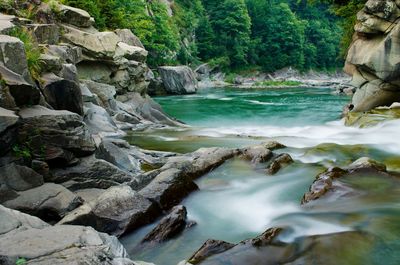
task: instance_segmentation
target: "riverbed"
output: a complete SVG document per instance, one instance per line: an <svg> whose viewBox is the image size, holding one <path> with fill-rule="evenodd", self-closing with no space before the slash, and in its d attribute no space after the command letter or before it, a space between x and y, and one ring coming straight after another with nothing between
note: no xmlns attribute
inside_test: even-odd
<svg viewBox="0 0 400 265"><path fill-rule="evenodd" d="M208 239L218 239L236 243L259 234L271 227L277 226L290 228L280 240L290 242L299 237L358 230L380 235L381 240L371 252L371 264L395 264L399 259L400 241L392 235L400 232L400 183L396 180L378 178L374 176L344 180L349 186L361 191L360 196L352 200L327 202L326 206L308 210L300 206L301 199L317 174L332 166L346 166L360 157L367 156L387 164L389 170L400 171L400 141L397 136L400 128L400 121L389 121L367 129L345 127L341 117L342 108L351 98L333 94L331 89L305 88L275 89L260 89L210 88L193 95L162 97L155 98L168 114L188 124L189 128L172 128L150 129L132 132L128 138L131 144L150 149L183 153L190 152L202 147L222 146L227 147L242 147L273 140L286 144L287 148L277 151L289 153L296 162L273 176L268 176L243 160L233 159L197 180L200 190L192 194L181 203L188 209L188 218L198 224L171 240L143 250L138 243L156 224L150 225L122 238L122 242L134 260L143 260L165 265L175 265L180 261L186 259ZM340 259L347 260L344 253Z"/></svg>

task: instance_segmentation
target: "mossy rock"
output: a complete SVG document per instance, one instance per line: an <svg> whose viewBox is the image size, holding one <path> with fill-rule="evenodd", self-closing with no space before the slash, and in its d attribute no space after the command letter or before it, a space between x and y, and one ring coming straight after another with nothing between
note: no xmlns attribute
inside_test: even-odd
<svg viewBox="0 0 400 265"><path fill-rule="evenodd" d="M383 122L400 118L400 108L378 108L365 112L349 112L345 119L345 125L350 126L362 128L371 127Z"/></svg>

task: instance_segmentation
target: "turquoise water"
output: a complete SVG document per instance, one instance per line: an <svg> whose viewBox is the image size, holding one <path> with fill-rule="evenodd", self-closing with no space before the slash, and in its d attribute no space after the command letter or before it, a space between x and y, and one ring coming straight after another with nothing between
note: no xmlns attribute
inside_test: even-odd
<svg viewBox="0 0 400 265"><path fill-rule="evenodd" d="M191 126L190 128L169 128L134 132L127 138L131 143L145 148L186 153L204 147L217 146L240 147L276 139L289 147L278 152L289 152L296 162L272 177L254 169L249 163L238 159L231 160L196 181L201 190L192 194L181 203L187 207L189 219L196 221L197 225L175 238L164 243L143 249L138 243L155 225L150 225L122 239L123 243L133 258L163 265L176 265L179 261L189 258L208 238L225 240L234 243L256 236L272 226L284 226L292 229L283 239L289 242L301 236L326 234L352 230L362 230L379 236L379 240L370 251L372 264L398 264L400 246L398 237L392 235L400 233L399 217L400 185L397 179L384 179L374 176L344 180L344 184L360 191L361 195L354 199L323 203L321 207L309 210L300 207L301 198L317 174L332 165L345 166L362 156L368 156L386 163L390 170L400 171L400 141L396 140L400 125L398 121L388 122L370 129L346 128L340 118L342 107L349 101L348 97L333 95L329 89L314 89L245 90L228 88L204 90L195 95L164 97L156 98L166 112Z"/></svg>

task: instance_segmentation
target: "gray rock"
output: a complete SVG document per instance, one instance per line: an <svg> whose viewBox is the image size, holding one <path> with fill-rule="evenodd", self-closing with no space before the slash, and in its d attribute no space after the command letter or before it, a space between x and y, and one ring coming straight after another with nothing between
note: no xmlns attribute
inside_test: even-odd
<svg viewBox="0 0 400 265"><path fill-rule="evenodd" d="M121 60L125 58L129 60L133 60L141 62L143 62L146 60L148 53L145 49L137 46L132 46L127 44L123 42L119 42L117 45L115 52L114 59L115 61Z"/></svg>
<svg viewBox="0 0 400 265"><path fill-rule="evenodd" d="M85 225L94 227L97 231L106 232L106 233L119 236L125 233L133 230L154 220L157 213L156 209L151 202L143 197L138 193L134 191L128 186L116 186L110 188L93 201L89 202L67 215L59 224L66 224Z"/></svg>
<svg viewBox="0 0 400 265"><path fill-rule="evenodd" d="M79 115L68 111L51 110L40 106L35 106L22 109L19 113L21 120L21 125L19 129L19 133L21 142L31 141L31 146L34 156L43 159L51 165L56 164L67 165L74 160L74 156L80 157L92 154L95 150L95 146L92 138L88 131L87 127Z"/></svg>
<svg viewBox="0 0 400 265"><path fill-rule="evenodd" d="M246 148L242 151L243 155L242 156L246 159L251 160L251 162L255 164L262 163L269 161L272 158L273 154L269 149L262 145L258 146L254 146L247 148Z"/></svg>
<svg viewBox="0 0 400 265"><path fill-rule="evenodd" d="M281 154L274 158L270 165L268 166L267 170L267 174L271 174L271 175L275 174L281 169L285 166L294 162L290 155L285 153L286 154Z"/></svg>
<svg viewBox="0 0 400 265"><path fill-rule="evenodd" d="M234 247L236 245L231 243L219 240L215 240L209 239L201 246L199 250L198 250L193 254L191 258L189 258L190 264L197 264L202 261L208 257L221 253L222 253Z"/></svg>
<svg viewBox="0 0 400 265"><path fill-rule="evenodd" d="M50 74L46 74L41 77L43 81L42 89L47 102L56 110L67 110L78 114L83 116L83 104L81 91L79 85L74 81L69 80L61 78L51 73Z"/></svg>
<svg viewBox="0 0 400 265"><path fill-rule="evenodd" d="M169 239L177 235L185 229L187 223L186 222L187 212L185 207L181 205L174 207L168 215L162 218L156 227L145 236L142 242L161 242Z"/></svg>
<svg viewBox="0 0 400 265"><path fill-rule="evenodd" d="M13 111L2 108L0 108L0 133L2 133L8 128L15 125L18 122L19 118Z"/></svg>
<svg viewBox="0 0 400 265"><path fill-rule="evenodd" d="M46 221L58 221L68 213L77 207L82 203L81 199L67 189L60 185L49 183L44 184L44 185L24 191L17 192L18 196L14 199L3 202L3 205L9 208L21 211L38 217Z"/></svg>
<svg viewBox="0 0 400 265"><path fill-rule="evenodd" d="M347 170L352 171L363 169L376 169L377 171L386 172L386 165L377 161L374 160L368 157L362 157L355 161L347 167Z"/></svg>
<svg viewBox="0 0 400 265"><path fill-rule="evenodd" d="M0 62L7 68L11 71L25 78L28 74L28 68L27 64L25 51L23 42L17 38L5 35L0 35Z"/></svg>
<svg viewBox="0 0 400 265"><path fill-rule="evenodd" d="M13 21L15 17L13 16L6 15L2 14L0 14L0 34L4 34L7 35L10 31L16 27L16 26L13 22Z"/></svg>
<svg viewBox="0 0 400 265"><path fill-rule="evenodd" d="M47 46L47 53L54 56L61 58L62 62L65 63L74 64L78 64L82 59L82 50L80 47L67 45L68 44L66 44L58 45L51 45Z"/></svg>
<svg viewBox="0 0 400 265"><path fill-rule="evenodd" d="M58 43L60 38L60 36L59 27L55 24L30 24L26 26L32 31L32 32L36 39L38 43L43 44L49 44L54 45Z"/></svg>
<svg viewBox="0 0 400 265"><path fill-rule="evenodd" d="M100 101L100 106L104 108L110 112L114 112L116 103L115 100L116 91L115 87L107 84L101 83L96 82L88 80L81 80L81 84L82 83L87 86L91 93L97 95Z"/></svg>
<svg viewBox="0 0 400 265"><path fill-rule="evenodd" d="M0 107L0 156L6 154L16 142L16 136L17 124L19 120L19 118L14 112Z"/></svg>
<svg viewBox="0 0 400 265"><path fill-rule="evenodd" d="M109 140L103 140L102 142L96 151L96 158L103 159L113 164L122 170L133 173L141 172L140 164L138 160L129 155L127 150L119 147Z"/></svg>
<svg viewBox="0 0 400 265"><path fill-rule="evenodd" d="M126 173L110 163L101 159L97 159L92 156L91 157L81 158L79 164L72 167L61 169L60 168L52 170L52 178L45 180L61 184L71 190L75 190L93 188L106 189L113 186L132 181L134 179L132 175Z"/></svg>
<svg viewBox="0 0 400 265"><path fill-rule="evenodd" d="M194 73L189 67L185 66L165 66L157 68L167 93L170 94L189 94L196 93L198 87L196 78Z"/></svg>
<svg viewBox="0 0 400 265"><path fill-rule="evenodd" d="M62 64L62 67L58 75L59 76L64 79L72 81L78 84L80 83L76 66L73 64Z"/></svg>
<svg viewBox="0 0 400 265"><path fill-rule="evenodd" d="M92 134L102 134L106 133L117 134L119 130L117 126L111 117L105 109L92 103L85 103L85 111L84 120Z"/></svg>
<svg viewBox="0 0 400 265"><path fill-rule="evenodd" d="M118 29L114 31L119 37L121 40L123 42L129 45L134 46L140 47L144 49L145 48L140 40L137 36L133 34L131 30L127 29Z"/></svg>
<svg viewBox="0 0 400 265"><path fill-rule="evenodd" d="M59 10L59 16L63 22L79 27L90 27L93 23L94 21L89 14L89 13L84 10L64 5L60 5L58 6Z"/></svg>
<svg viewBox="0 0 400 265"><path fill-rule="evenodd" d="M52 55L48 54L41 54L40 59L41 70L43 73L50 72L56 73L60 71L62 68L62 63L61 59L57 56Z"/></svg>
<svg viewBox="0 0 400 265"><path fill-rule="evenodd" d="M124 247L120 244L116 238L96 231L92 228L88 227L63 225L61 226L51 226L40 228L30 228L19 231L12 231L0 237L0 255L15 260L19 257L23 257L29 261L29 264L41 265L60 264L64 265L73 264L91 264L95 265L108 264L133 264L128 263L129 259ZM114 262L125 261L122 263L114 263Z"/></svg>

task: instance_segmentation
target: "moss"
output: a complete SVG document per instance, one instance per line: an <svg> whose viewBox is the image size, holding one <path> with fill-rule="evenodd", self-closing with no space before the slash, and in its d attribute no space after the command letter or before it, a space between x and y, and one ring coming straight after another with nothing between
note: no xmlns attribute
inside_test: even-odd
<svg viewBox="0 0 400 265"><path fill-rule="evenodd" d="M284 86L299 86L303 84L302 82L296 81L289 81L291 80L285 81L277 81L269 80L267 81L257 82L253 85L256 86L260 86L264 87L277 86L275 87Z"/></svg>
<svg viewBox="0 0 400 265"><path fill-rule="evenodd" d="M34 79L39 80L40 78L41 67L40 66L40 56L41 54L40 49L33 36L31 32L24 28L16 28L11 31L9 35L13 36L20 39L24 44L26 55L29 72Z"/></svg>
<svg viewBox="0 0 400 265"><path fill-rule="evenodd" d="M391 109L387 108L379 108L364 112L349 112L345 118L345 122L346 126L351 126L363 128L371 127L386 121L400 118L400 108L395 108Z"/></svg>

